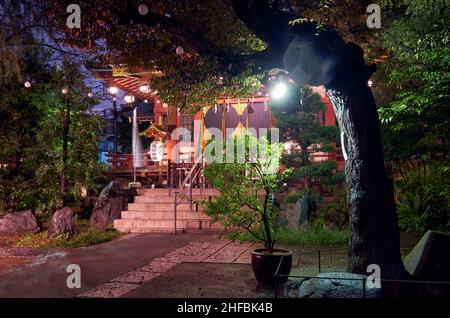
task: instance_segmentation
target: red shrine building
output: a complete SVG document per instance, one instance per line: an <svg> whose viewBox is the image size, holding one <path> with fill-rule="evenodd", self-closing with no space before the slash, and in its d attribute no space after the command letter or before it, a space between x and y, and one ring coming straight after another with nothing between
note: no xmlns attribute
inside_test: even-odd
<svg viewBox="0 0 450 318"><path fill-rule="evenodd" d="M114 226L121 231L142 232L203 231L221 229L220 225L211 223L208 217L201 212L201 208L192 198L210 196L217 193L205 181L202 172L205 162L202 158L205 145L211 138L213 129L221 131L224 140L230 136L252 128L258 133L262 129L276 128L276 121L269 108L270 97L264 96L232 96L218 97L214 105L206 106L194 114L184 114L174 106L166 103L149 89L149 84L155 76L162 76L158 73L141 70L117 70L113 68L93 69L96 78L104 81L108 87L115 87L125 93L124 104L116 95L117 112L131 127L135 108L135 119L138 123L139 136L143 139L142 162L138 167L134 164L132 151L122 151L120 146L117 152L109 151L105 154L110 167L108 173L110 179L122 181L125 186L134 179L140 187L134 203L129 204L128 210L123 212L121 220L115 220ZM316 116L323 125L336 125L336 119L332 105L323 88L313 87L314 91L320 95L326 107L324 111ZM343 169L345 164L339 147L334 153L311 153L311 161L331 160L336 161L339 169ZM191 135L175 136L178 128L185 128ZM180 193L187 194L187 202L176 198ZM173 158L173 147L177 147L177 158Z"/></svg>

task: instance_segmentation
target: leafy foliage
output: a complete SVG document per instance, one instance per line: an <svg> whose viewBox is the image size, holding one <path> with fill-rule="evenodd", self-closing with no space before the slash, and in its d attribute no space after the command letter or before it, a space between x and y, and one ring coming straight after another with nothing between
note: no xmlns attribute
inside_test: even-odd
<svg viewBox="0 0 450 318"><path fill-rule="evenodd" d="M328 203L318 211L318 215L328 224L331 224L335 226L339 229L343 229L347 226L349 221L349 217L347 199L347 194L344 188L337 190L334 194L333 200L329 203Z"/></svg>
<svg viewBox="0 0 450 318"><path fill-rule="evenodd" d="M64 234L51 238L48 237L47 230L36 234L26 234L17 241L15 245L21 247L46 248L78 248L97 244L112 240L120 236L120 233L114 229L109 228L104 230L93 228L89 228L89 224L81 221L77 221L77 227L80 232L74 235Z"/></svg>
<svg viewBox="0 0 450 318"><path fill-rule="evenodd" d="M328 160L320 161L315 161L311 158L314 153L327 152L335 152L336 150L333 144L338 139L338 134L339 130L337 126L326 126L320 122L319 118L324 115L325 106L322 102L319 94L313 92L311 88L307 87L300 88L295 85L290 85L289 94L285 99L271 102L272 109L277 122L277 125L280 129L281 141L288 146L283 153L282 160L283 164L293 171L286 180L292 184L301 184L306 185L305 189L300 189L297 193L289 195L286 199L291 202L296 201L308 193L308 204L304 205L310 208L309 216L321 200L320 195L309 187L313 180L319 182L323 186L330 186L344 181L344 177L342 173L336 173L337 164L333 161Z"/></svg>
<svg viewBox="0 0 450 318"><path fill-rule="evenodd" d="M446 231L450 231L450 185L449 181L450 174L450 170L448 166L446 167L439 164L434 164L430 166L423 166L413 170L408 174L406 179L397 181L399 189L398 198L398 206L399 224L401 228L407 231L419 232L423 233L430 229L435 230Z"/></svg>
<svg viewBox="0 0 450 318"><path fill-rule="evenodd" d="M418 154L422 156L440 156L449 149L448 138L450 130L450 110L448 106L450 101L448 90L450 83L450 38L448 32L448 13L450 9L450 4L444 0L432 1L434 10L430 10L430 1L404 1L406 8L405 16L393 22L384 32L383 37L388 48L392 51L393 55L386 65L389 83L396 88L397 94L392 102L380 108L380 117L387 131L386 138L391 147L388 151L388 157L394 160L404 160Z"/></svg>
<svg viewBox="0 0 450 318"><path fill-rule="evenodd" d="M336 245L341 246L348 243L348 232L334 227L326 227L323 219L317 218L307 225L305 229L299 231L280 228L274 229L273 234L274 239L280 244L292 244L299 245L297 244L318 245L327 245L331 246ZM255 238L245 232L233 232L228 236L232 239L243 241L255 241Z"/></svg>
<svg viewBox="0 0 450 318"><path fill-rule="evenodd" d="M400 13L382 33L385 45L391 52L390 58L382 69L383 79L390 85L386 89L391 91L392 97L379 108L385 148L385 159L393 168L393 177L396 181L399 219L400 226L405 230L423 232L429 229L438 229L445 230L448 226L448 181L442 177L447 175L450 125L450 110L448 106L450 101L448 90L450 83L450 38L448 32L448 12L450 12L450 2L443 0L426 1L422 0L405 0L386 4Z"/></svg>
<svg viewBox="0 0 450 318"><path fill-rule="evenodd" d="M0 171L0 211L4 212L31 209L38 213L50 212L61 204L63 198L60 189L63 149L63 129L66 112L70 112L70 126L68 132L68 144L67 175L69 182L69 189L65 199L73 200L79 197L81 187L86 187L88 191L95 191L101 174L102 166L97 163L97 154L98 132L102 124L102 119L88 112L96 101L87 96L88 90L83 83L84 75L80 73L78 64L67 60L62 64L60 69L50 63L50 56L46 51L34 49L25 49L21 58L23 72L29 74L35 81L30 88L25 88L22 83L11 77L9 84L1 86L0 91L4 97L0 102L0 141L5 146L0 149L0 161L3 165ZM61 91L65 86L69 92L64 96Z"/></svg>
<svg viewBox="0 0 450 318"><path fill-rule="evenodd" d="M273 226L275 218L275 211L273 203L275 191L289 170L282 171L278 169L270 171L281 155L282 145L278 144L270 144L261 137L262 141L252 136L244 136L246 144L246 155L247 161L243 163L221 163L213 163L208 165L205 170L205 176L221 194L206 204L205 213L213 218L213 221L219 221L227 229L241 228L247 231L258 240L263 242L265 247L269 252L273 250L275 242L272 237ZM258 149L257 155L251 159L250 154L250 149ZM264 153L268 154L267 160L261 160L260 155Z"/></svg>

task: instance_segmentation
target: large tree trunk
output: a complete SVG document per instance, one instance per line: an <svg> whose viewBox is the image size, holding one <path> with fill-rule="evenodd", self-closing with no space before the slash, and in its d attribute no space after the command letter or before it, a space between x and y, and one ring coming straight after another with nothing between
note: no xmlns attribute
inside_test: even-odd
<svg viewBox="0 0 450 318"><path fill-rule="evenodd" d="M348 270L352 272L366 274L368 264L376 264L380 266L382 279L404 279L409 277L401 259L398 224L392 185L388 178L383 159L379 121L374 99L366 80L357 82L342 83L337 87L326 89L333 104L337 119L341 130L344 134L344 144L347 155L345 168L350 218L350 236L348 250ZM400 284L383 284L389 295L395 296L400 294Z"/></svg>

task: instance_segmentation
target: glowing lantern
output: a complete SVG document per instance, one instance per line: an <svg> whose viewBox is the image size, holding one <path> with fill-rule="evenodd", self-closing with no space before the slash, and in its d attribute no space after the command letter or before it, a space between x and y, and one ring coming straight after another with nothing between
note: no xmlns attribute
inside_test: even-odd
<svg viewBox="0 0 450 318"><path fill-rule="evenodd" d="M163 148L164 146L162 142L160 141L153 141L150 145L150 149L149 153L152 161L158 162L162 161L163 157Z"/></svg>

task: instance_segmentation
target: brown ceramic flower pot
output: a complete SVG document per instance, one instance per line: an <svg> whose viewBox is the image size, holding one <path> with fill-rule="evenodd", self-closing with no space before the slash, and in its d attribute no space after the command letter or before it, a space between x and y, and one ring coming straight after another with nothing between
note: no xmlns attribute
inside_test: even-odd
<svg viewBox="0 0 450 318"><path fill-rule="evenodd" d="M252 259L251 257L253 271L256 278L258 282L268 286L275 286L277 282L276 279L275 274L280 263L280 267L278 271L278 275L289 275L291 270L292 262L292 252L288 250L282 249L274 249L272 253L268 253L266 249L257 249L252 252ZM278 283L281 284L285 283L289 277L278 277Z"/></svg>

